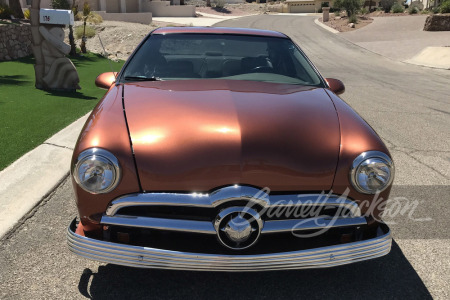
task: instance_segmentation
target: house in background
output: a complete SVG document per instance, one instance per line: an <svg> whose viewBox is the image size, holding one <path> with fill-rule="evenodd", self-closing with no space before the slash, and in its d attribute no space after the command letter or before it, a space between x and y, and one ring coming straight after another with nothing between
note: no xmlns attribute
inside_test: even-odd
<svg viewBox="0 0 450 300"><path fill-rule="evenodd" d="M180 0L161 1L159 0L86 0L89 4L92 11L99 13L105 20L111 20L143 23L150 24L152 17L195 17L196 14L194 5L181 5ZM51 0L41 0L41 8L51 8ZM31 7L31 0L20 0L23 8ZM82 7L85 1L83 0L75 0L80 10L82 10ZM3 0L8 4L9 0Z"/></svg>

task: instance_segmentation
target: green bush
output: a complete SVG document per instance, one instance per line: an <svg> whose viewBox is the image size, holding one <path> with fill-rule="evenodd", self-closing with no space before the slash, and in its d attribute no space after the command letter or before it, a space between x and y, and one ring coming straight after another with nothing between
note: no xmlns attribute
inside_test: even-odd
<svg viewBox="0 0 450 300"><path fill-rule="evenodd" d="M448 1L443 2L441 6L440 7L440 12L443 13L450 13L450 0L446 0Z"/></svg>
<svg viewBox="0 0 450 300"><path fill-rule="evenodd" d="M395 3L392 7L392 13L403 13L405 9L403 6L398 3Z"/></svg>
<svg viewBox="0 0 450 300"><path fill-rule="evenodd" d="M76 39L80 39L82 38L84 29L82 28L85 26L78 26L76 27L75 27L74 31ZM86 31L85 33L86 37L90 38L94 37L96 33L94 28L90 26L87 25L86 27Z"/></svg>
<svg viewBox="0 0 450 300"><path fill-rule="evenodd" d="M340 11L339 10L335 10L334 13L335 16L340 16Z"/></svg>
<svg viewBox="0 0 450 300"><path fill-rule="evenodd" d="M435 14L439 13L440 11L440 7L433 7L432 9L432 13Z"/></svg>
<svg viewBox="0 0 450 300"><path fill-rule="evenodd" d="M408 11L409 14L416 14L420 11L419 10L417 7L413 6L409 8Z"/></svg>
<svg viewBox="0 0 450 300"><path fill-rule="evenodd" d="M363 7L363 8L360 9L360 13L363 15L368 13L368 9L367 9Z"/></svg>
<svg viewBox="0 0 450 300"><path fill-rule="evenodd" d="M384 10L387 13L391 11L391 9L394 5L395 4L395 0L381 0L380 2L381 6Z"/></svg>
<svg viewBox="0 0 450 300"><path fill-rule="evenodd" d="M0 4L0 19L11 19L11 15L14 15L14 11L12 11L12 10L8 5L4 4Z"/></svg>
<svg viewBox="0 0 450 300"><path fill-rule="evenodd" d="M51 4L50 4L53 9L64 9L69 10L71 7L68 0L51 0Z"/></svg>
<svg viewBox="0 0 450 300"><path fill-rule="evenodd" d="M357 16L354 14L350 16L348 20L348 23L354 23L356 24L358 20L357 21Z"/></svg>

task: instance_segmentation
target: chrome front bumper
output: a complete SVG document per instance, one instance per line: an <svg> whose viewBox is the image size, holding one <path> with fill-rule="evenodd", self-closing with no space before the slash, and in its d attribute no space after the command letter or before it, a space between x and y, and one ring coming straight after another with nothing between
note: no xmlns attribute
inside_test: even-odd
<svg viewBox="0 0 450 300"><path fill-rule="evenodd" d="M377 237L370 239L325 247L289 252L254 255L226 255L182 252L121 244L102 241L75 234L76 224L75 219L68 228L68 244L70 251L80 256L97 261L133 267L144 268L202 271L220 271L231 272L264 271L331 267L367 260L383 256L390 252L392 240L390 232L386 225L379 233Z"/></svg>

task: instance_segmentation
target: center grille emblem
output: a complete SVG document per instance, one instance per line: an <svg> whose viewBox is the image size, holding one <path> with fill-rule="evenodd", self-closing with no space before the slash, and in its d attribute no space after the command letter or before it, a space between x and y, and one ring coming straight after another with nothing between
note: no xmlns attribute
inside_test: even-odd
<svg viewBox="0 0 450 300"><path fill-rule="evenodd" d="M232 249L239 250L247 248L253 245L258 240L263 224L263 223L258 213L252 209L245 207L230 207L220 212L216 218L214 224L219 241L225 246Z"/></svg>

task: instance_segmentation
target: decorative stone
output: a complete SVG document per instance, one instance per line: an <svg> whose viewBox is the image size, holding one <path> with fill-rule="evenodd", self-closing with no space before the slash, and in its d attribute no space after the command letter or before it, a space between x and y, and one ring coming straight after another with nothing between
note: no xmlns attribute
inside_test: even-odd
<svg viewBox="0 0 450 300"><path fill-rule="evenodd" d="M347 26L351 28L355 28L355 24L353 23L349 23Z"/></svg>
<svg viewBox="0 0 450 300"><path fill-rule="evenodd" d="M446 15L429 15L426 20L425 23L423 31L450 31L450 15L448 14Z"/></svg>

